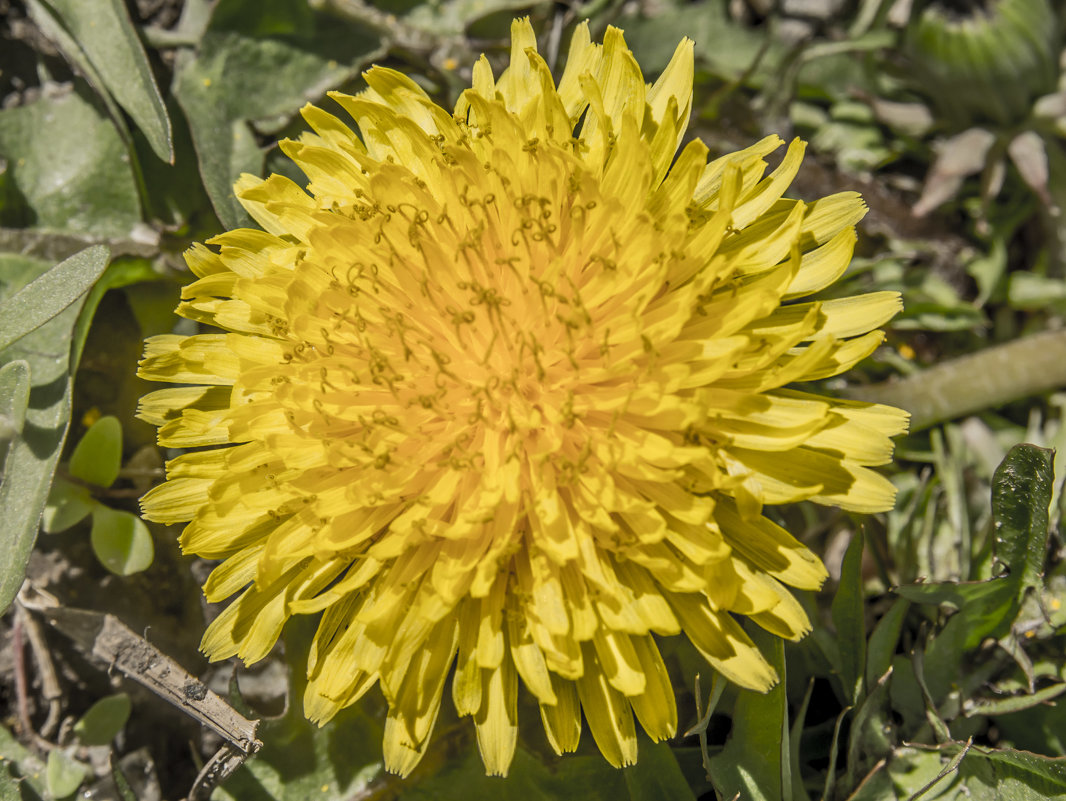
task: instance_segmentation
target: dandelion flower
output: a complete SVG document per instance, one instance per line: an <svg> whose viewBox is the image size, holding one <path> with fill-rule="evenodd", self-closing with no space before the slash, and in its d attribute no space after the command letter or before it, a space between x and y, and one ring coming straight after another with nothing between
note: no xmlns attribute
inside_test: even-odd
<svg viewBox="0 0 1066 801"><path fill-rule="evenodd" d="M549 743L560 754L577 748L583 717L606 760L621 767L637 760L636 721L656 741L676 735L675 696L654 636L685 634L715 670L740 686L766 691L778 678L740 625L738 615L792 641L806 634L810 623L787 587L816 590L827 575L819 558L762 513L763 505L809 500L861 513L890 509L895 490L870 467L888 462L907 415L889 407L840 401L782 387L839 374L875 350L901 301L893 291L819 302L800 300L837 280L849 263L864 203L850 191L807 203L781 197L799 168L804 144L795 140L769 175L764 158L783 143L774 136L712 162L700 140L681 145L692 101L693 43L683 40L660 79L648 86L619 29L609 28L600 46L579 26L558 85L538 51L529 21L513 23L510 65L497 79L484 56L451 114L399 72L373 67L359 95L331 94L357 128L314 106L302 110L313 131L280 146L310 180L305 190L282 175L240 178L236 194L263 230L235 229L187 251L195 281L184 289L178 314L223 332L149 338L139 375L179 385L146 395L139 414L158 427L161 446L196 449L169 461L167 479L141 501L147 519L183 523L182 549L220 562L204 585L210 602L237 596L208 628L201 647L212 658L263 659L292 615L322 614L307 662L306 715L322 723L378 685L388 704L383 753L388 770L407 775L425 752L450 674L454 708L472 719L487 772L506 775L516 747L519 684L536 698Z"/></svg>

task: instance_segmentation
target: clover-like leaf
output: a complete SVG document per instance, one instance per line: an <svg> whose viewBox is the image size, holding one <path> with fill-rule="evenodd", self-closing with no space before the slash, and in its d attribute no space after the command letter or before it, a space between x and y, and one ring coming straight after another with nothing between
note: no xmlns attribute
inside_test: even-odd
<svg viewBox="0 0 1066 801"><path fill-rule="evenodd" d="M98 419L89 429L76 446L70 460L69 471L72 476L86 482L105 488L111 486L117 477L121 467L122 437L121 424L115 416L105 416Z"/></svg>
<svg viewBox="0 0 1066 801"><path fill-rule="evenodd" d="M124 693L117 693L98 700L73 727L74 733L82 744L91 746L109 744L125 725L130 715L131 705L129 696Z"/></svg>
<svg viewBox="0 0 1066 801"><path fill-rule="evenodd" d="M90 515L97 503L87 488L57 477L54 481L45 505L42 521L42 529L49 534L61 532L77 524Z"/></svg>
<svg viewBox="0 0 1066 801"><path fill-rule="evenodd" d="M126 576L142 571L151 565L154 557L154 545L148 528L140 518L128 512L117 510L98 504L93 511L93 524L91 534L91 543L96 556L106 568L117 575Z"/></svg>
<svg viewBox="0 0 1066 801"><path fill-rule="evenodd" d="M75 759L64 750L56 749L49 752L46 765L46 782L49 793L53 799L62 799L72 795L78 788L87 776L89 772L88 767Z"/></svg>

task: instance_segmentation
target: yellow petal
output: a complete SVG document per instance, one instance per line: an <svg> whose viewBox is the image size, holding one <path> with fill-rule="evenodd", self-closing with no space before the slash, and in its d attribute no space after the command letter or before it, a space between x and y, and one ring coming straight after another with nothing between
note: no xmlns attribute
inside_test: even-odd
<svg viewBox="0 0 1066 801"><path fill-rule="evenodd" d="M188 383L233 385L239 372L239 362L235 354L226 346L226 335L207 334L188 337L176 335L159 335L146 340L144 357L141 361L137 375L143 379L173 383Z"/></svg>
<svg viewBox="0 0 1066 801"><path fill-rule="evenodd" d="M624 633L606 631L602 627L597 630L593 642L598 662L611 686L628 696L638 695L644 692L646 684L640 663L630 637Z"/></svg>
<svg viewBox="0 0 1066 801"><path fill-rule="evenodd" d="M524 620L516 610L508 610L505 615L508 625L507 637L510 650L510 656L522 681L541 704L554 705L558 703L558 699L554 691L549 671L543 654L529 633Z"/></svg>
<svg viewBox="0 0 1066 801"><path fill-rule="evenodd" d="M515 751L518 731L517 712L517 676L514 665L509 658L504 658L497 667L489 671L483 671L482 683L482 698L479 710L474 716L478 747L488 775L497 776L506 776Z"/></svg>
<svg viewBox="0 0 1066 801"><path fill-rule="evenodd" d="M668 116L673 116L681 122L675 133L671 154L680 145L686 129L691 109L693 89L694 59L694 43L691 39L683 38L676 48L666 68L648 91L646 99L652 120L660 127ZM675 104L675 110L668 115L668 111L671 107L671 99Z"/></svg>
<svg viewBox="0 0 1066 801"><path fill-rule="evenodd" d="M539 708L543 725L550 745L557 755L575 751L579 742L581 731L581 708L575 683L562 678L552 673L550 675L554 694L558 702L554 704L541 703Z"/></svg>
<svg viewBox="0 0 1066 801"><path fill-rule="evenodd" d="M155 522L169 524L190 520L208 499L207 492L214 480L209 478L175 478L155 487L141 498L141 510L146 519Z"/></svg>
<svg viewBox="0 0 1066 801"><path fill-rule="evenodd" d="M676 703L673 688L667 670L655 641L650 637L633 637L632 642L640 663L641 670L646 678L645 692L628 698L641 725L653 740L660 741L672 738L676 735L677 723Z"/></svg>
<svg viewBox="0 0 1066 801"><path fill-rule="evenodd" d="M791 499L795 490L806 492L809 487L818 486L819 490L810 497L815 500L858 512L869 513L890 510L894 504L896 489L886 478L872 471L821 451L805 448L799 448L783 454L775 454L732 448L731 453L739 460L757 472L767 503L783 502L779 499Z"/></svg>
<svg viewBox="0 0 1066 801"><path fill-rule="evenodd" d="M737 623L728 613L712 611L709 606L700 596L687 594L671 594L670 600L681 621L685 633L708 662L725 677L740 686L764 692L774 685L778 679L776 673Z"/></svg>
<svg viewBox="0 0 1066 801"><path fill-rule="evenodd" d="M597 663L594 653L586 646L585 658L588 668L576 683L579 698L592 735L603 756L615 767L622 767L636 763L637 757L637 742L631 709L624 695L610 685Z"/></svg>
<svg viewBox="0 0 1066 801"><path fill-rule="evenodd" d="M810 632L811 625L806 613L800 603L793 595L771 578L764 578L778 595L779 602L770 609L750 615L753 620L768 631L781 638L797 641Z"/></svg>
<svg viewBox="0 0 1066 801"><path fill-rule="evenodd" d="M737 551L763 571L797 588L815 591L821 587L828 575L824 565L812 552L784 529L761 515L750 520L743 518L731 499L721 498L717 506L716 520L724 537Z"/></svg>
<svg viewBox="0 0 1066 801"><path fill-rule="evenodd" d="M391 703L386 721L384 741L384 757L387 770L402 776L408 775L422 758L439 711L444 682L455 654L456 642L456 623L450 619L437 626L426 642L426 646L415 655L407 669Z"/></svg>

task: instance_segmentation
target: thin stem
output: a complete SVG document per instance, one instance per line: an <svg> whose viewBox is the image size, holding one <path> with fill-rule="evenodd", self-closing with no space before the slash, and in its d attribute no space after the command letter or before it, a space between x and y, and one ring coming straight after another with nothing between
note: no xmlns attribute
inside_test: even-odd
<svg viewBox="0 0 1066 801"><path fill-rule="evenodd" d="M1039 333L942 363L904 378L863 387L851 387L843 393L851 398L895 406L910 412L912 431L1061 387L1066 386L1066 329Z"/></svg>
<svg viewBox="0 0 1066 801"><path fill-rule="evenodd" d="M28 684L25 667L24 636L24 613L20 608L16 608L15 617L12 629L13 661L17 703L16 706L18 715L17 719L21 733L28 736L32 734L33 730L30 718L28 699Z"/></svg>

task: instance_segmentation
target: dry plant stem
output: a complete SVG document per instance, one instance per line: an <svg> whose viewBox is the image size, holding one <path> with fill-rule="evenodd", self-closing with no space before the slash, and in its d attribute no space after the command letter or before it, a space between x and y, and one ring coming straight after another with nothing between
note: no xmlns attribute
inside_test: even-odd
<svg viewBox="0 0 1066 801"><path fill-rule="evenodd" d="M17 717L17 728L23 737L33 742L36 747L43 751L53 750L58 746L46 738L54 733L59 721L62 693L50 658L37 623L20 604L16 602L12 638ZM41 677L41 693L48 703L49 711L41 733L34 730L29 709L29 686L26 669L26 658L24 645L28 641Z"/></svg>
<svg viewBox="0 0 1066 801"><path fill-rule="evenodd" d="M433 37L406 24L395 16L361 0L311 0L310 6L315 9L334 13L370 27L386 35L400 47L416 52L430 52L435 44Z"/></svg>
<svg viewBox="0 0 1066 801"><path fill-rule="evenodd" d="M49 651L39 624L22 606L18 603L16 615L22 621L23 629L36 665L41 684L41 694L48 706L48 715L41 727L40 735L48 739L55 733L60 721L63 693Z"/></svg>
<svg viewBox="0 0 1066 801"><path fill-rule="evenodd" d="M12 632L13 662L19 727L24 737L33 731L28 705L28 686L25 667L24 640L24 630L25 614L21 607L17 607Z"/></svg>
<svg viewBox="0 0 1066 801"><path fill-rule="evenodd" d="M952 759L949 763L935 778L909 797L906 801L916 801L927 794L930 790L944 778L957 770L963 759L972 747L973 741L973 736L971 735L966 742L963 749L957 754Z"/></svg>
<svg viewBox="0 0 1066 801"><path fill-rule="evenodd" d="M202 683L111 615L69 608L57 608L45 612L46 619L75 642L82 650L139 683L208 726L247 755L254 753L262 746L255 736L258 721L251 721L243 717Z"/></svg>
<svg viewBox="0 0 1066 801"><path fill-rule="evenodd" d="M241 766L248 756L229 742L225 742L204 766L195 779L185 801L205 801L210 798L214 788L220 784Z"/></svg>
<svg viewBox="0 0 1066 801"><path fill-rule="evenodd" d="M1033 335L940 364L902 379L863 387L850 388L843 393L848 397L900 407L912 413L911 430L916 430L1026 397L1066 386L1066 330L1056 330Z"/></svg>
<svg viewBox="0 0 1066 801"><path fill-rule="evenodd" d="M881 758L873 767L856 788L854 792L848 797L847 801L852 801L860 795L860 791L872 780L874 776L882 770L887 764L887 758Z"/></svg>
<svg viewBox="0 0 1066 801"><path fill-rule="evenodd" d="M20 229L0 227L0 249L48 261L60 261L89 246L102 243L101 238L80 234L57 234L30 229ZM123 256L146 258L154 258L160 251L159 242L130 239L105 240L111 249L113 259Z"/></svg>
<svg viewBox="0 0 1066 801"><path fill-rule="evenodd" d="M61 606L55 598L34 588L27 581L19 596L21 605L41 615L55 628L68 637L87 656L103 664L108 670L115 668L215 731L228 742L210 761L194 786L195 797L206 798L213 786L231 773L247 758L259 750L263 744L256 738L257 720L248 720L179 665L124 625L113 615Z"/></svg>

